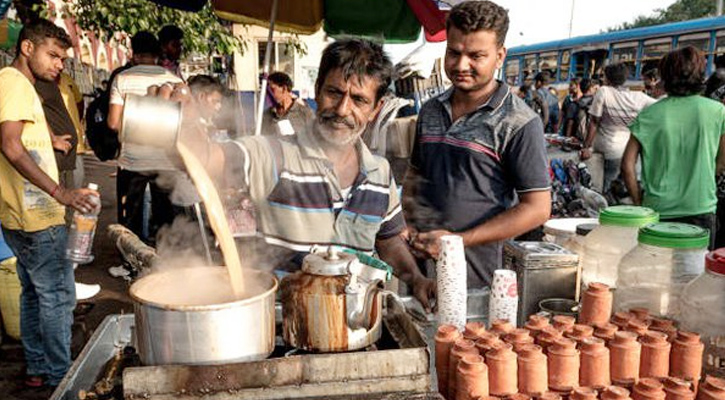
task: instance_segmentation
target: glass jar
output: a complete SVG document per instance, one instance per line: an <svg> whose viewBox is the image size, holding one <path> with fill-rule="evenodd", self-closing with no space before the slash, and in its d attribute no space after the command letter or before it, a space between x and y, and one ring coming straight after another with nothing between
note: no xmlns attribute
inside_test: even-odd
<svg viewBox="0 0 725 400"><path fill-rule="evenodd" d="M680 324L680 329L699 333L705 345L703 360L704 373L725 378L725 249L719 249L707 254L705 258L705 272L685 286L682 292L680 300L680 314L676 319Z"/></svg>
<svg viewBox="0 0 725 400"><path fill-rule="evenodd" d="M582 267L582 280L585 285L595 282L600 282L612 287L616 287L617 273L617 268L623 256L633 249L637 244L638 229L642 226L659 221L659 215L653 210L645 207L631 206L612 206L605 209L600 213L599 220L600 225L586 236Z"/></svg>
<svg viewBox="0 0 725 400"><path fill-rule="evenodd" d="M685 285L701 274L704 270L705 257L709 240L709 231L697 226L680 223L656 223L640 228L638 236L638 245L624 257L619 265L617 286L614 302L614 311L624 311L639 307L644 308L655 314L670 317L674 317L679 314L679 298Z"/></svg>

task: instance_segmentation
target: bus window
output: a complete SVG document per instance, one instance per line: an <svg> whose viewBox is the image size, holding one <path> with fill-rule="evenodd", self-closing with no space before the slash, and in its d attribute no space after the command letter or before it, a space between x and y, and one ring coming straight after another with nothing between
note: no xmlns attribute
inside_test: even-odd
<svg viewBox="0 0 725 400"><path fill-rule="evenodd" d="M519 74L520 70L519 63L519 58L513 58L506 61L505 72L505 79L508 85L512 86L516 86L520 84L519 81Z"/></svg>
<svg viewBox="0 0 725 400"><path fill-rule="evenodd" d="M678 42L678 48L683 48L689 46L695 47L703 52L708 55L710 46L710 33L697 33L699 34L684 35L679 37Z"/></svg>
<svg viewBox="0 0 725 400"><path fill-rule="evenodd" d="M636 70L637 48L637 42L630 42L628 43L619 43L613 45L612 61L615 63L623 63L628 66L629 72L629 77L632 78L635 76Z"/></svg>
<svg viewBox="0 0 725 400"><path fill-rule="evenodd" d="M716 35L715 54L716 56L725 53L725 30L721 30L723 31L718 31Z"/></svg>
<svg viewBox="0 0 725 400"><path fill-rule="evenodd" d="M524 56L524 78L523 76L524 81L533 80L535 74L538 72L536 66L536 55L532 54ZM521 84L526 83L525 81Z"/></svg>
<svg viewBox="0 0 725 400"><path fill-rule="evenodd" d="M660 59L672 50L672 42L671 38L660 38L658 39L653 39L645 41L644 43L641 62L642 62L641 70L644 71L657 67Z"/></svg>
<svg viewBox="0 0 725 400"><path fill-rule="evenodd" d="M561 52L561 61L559 66L560 72L560 81L569 81L570 55L570 51L566 50Z"/></svg>
<svg viewBox="0 0 725 400"><path fill-rule="evenodd" d="M557 63L558 59L558 53L554 52L550 53L546 53L540 54L539 59L539 66L538 71L542 72L544 71L548 71L552 80L556 80Z"/></svg>

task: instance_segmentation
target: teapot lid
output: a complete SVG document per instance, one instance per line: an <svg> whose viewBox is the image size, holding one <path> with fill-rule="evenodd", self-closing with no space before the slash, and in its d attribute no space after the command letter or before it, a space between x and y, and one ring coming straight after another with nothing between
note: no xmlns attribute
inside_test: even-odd
<svg viewBox="0 0 725 400"><path fill-rule="evenodd" d="M342 276L349 275L349 264L359 262L357 256L342 252L337 249L331 247L326 251L313 252L304 257L302 267L302 271L313 275L332 276Z"/></svg>

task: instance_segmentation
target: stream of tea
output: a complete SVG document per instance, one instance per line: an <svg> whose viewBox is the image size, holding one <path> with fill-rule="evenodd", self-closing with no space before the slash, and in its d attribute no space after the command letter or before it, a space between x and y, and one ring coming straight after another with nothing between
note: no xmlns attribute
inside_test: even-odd
<svg viewBox="0 0 725 400"><path fill-rule="evenodd" d="M204 204L211 227L214 232L219 243L228 272L233 292L236 298L242 298L245 290L242 267L237 248L224 211L224 207L215 186L203 165L190 149L179 141L177 148L183 160L187 170Z"/></svg>

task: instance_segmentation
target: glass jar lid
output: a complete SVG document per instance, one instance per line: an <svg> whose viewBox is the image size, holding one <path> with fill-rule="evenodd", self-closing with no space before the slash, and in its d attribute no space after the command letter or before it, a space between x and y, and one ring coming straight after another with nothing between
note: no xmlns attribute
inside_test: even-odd
<svg viewBox="0 0 725 400"><path fill-rule="evenodd" d="M601 225L619 226L626 227L639 227L659 221L659 214L650 208L637 206L620 205L608 207L601 211L599 217L599 221Z"/></svg>
<svg viewBox="0 0 725 400"><path fill-rule="evenodd" d="M706 248L709 243L710 234L708 230L697 226L688 224L671 222L661 222L644 226L639 230L638 239L639 243L660 247L680 249L701 248Z"/></svg>

